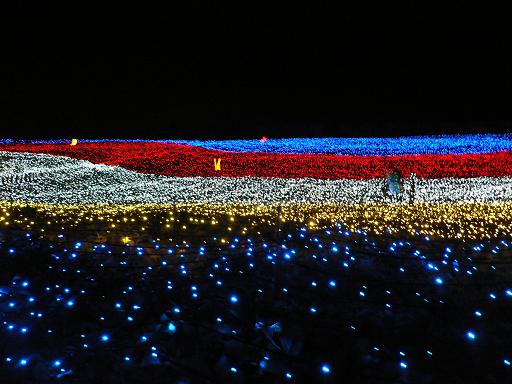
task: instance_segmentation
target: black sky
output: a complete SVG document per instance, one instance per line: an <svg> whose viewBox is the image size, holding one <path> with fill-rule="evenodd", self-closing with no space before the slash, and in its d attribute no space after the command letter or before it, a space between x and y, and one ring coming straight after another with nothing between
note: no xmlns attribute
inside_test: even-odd
<svg viewBox="0 0 512 384"><path fill-rule="evenodd" d="M176 7L103 3L96 5L90 2L18 2L5 2L0 7L0 20L3 32L0 96L0 137L69 137L202 138L314 136L389 136L417 134L511 131L511 70L508 14L502 9L458 1L436 7L429 2L382 3L378 6L364 1L331 9L314 1L308 8L295 4L288 7L245 2L236 8L192 1Z"/></svg>

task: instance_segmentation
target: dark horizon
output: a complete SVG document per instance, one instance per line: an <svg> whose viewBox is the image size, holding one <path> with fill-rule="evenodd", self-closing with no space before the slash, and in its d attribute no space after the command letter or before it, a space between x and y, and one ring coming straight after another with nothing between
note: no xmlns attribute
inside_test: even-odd
<svg viewBox="0 0 512 384"><path fill-rule="evenodd" d="M123 6L86 7L29 2L22 4L3 4L0 18L8 36L2 68L3 85L0 90L0 136L4 138L56 138L83 137L210 139L276 137L328 137L391 136L472 133L503 133L512 131L512 75L508 53L505 12L458 3L440 8L414 4L373 6L371 10L351 4L337 11L320 6L306 9L290 8L221 9L211 5L194 4L189 7L142 8Z"/></svg>

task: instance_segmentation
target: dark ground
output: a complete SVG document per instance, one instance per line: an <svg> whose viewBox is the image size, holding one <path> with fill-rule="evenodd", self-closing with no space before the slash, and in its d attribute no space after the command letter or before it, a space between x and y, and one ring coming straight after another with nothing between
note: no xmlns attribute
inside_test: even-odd
<svg viewBox="0 0 512 384"><path fill-rule="evenodd" d="M110 231L97 224L72 229L49 231L37 240L37 224L30 237L14 228L0 232L1 348L0 373L6 382L52 382L61 373L60 382L135 382L287 382L286 373L293 374L291 382L416 383L507 383L511 373L503 359L510 359L511 308L506 290L511 285L510 254L507 242L482 242L482 251L471 248L476 244L408 238L401 239L337 231L301 231L295 225L285 226L279 235L268 225L253 226L246 235L236 234L253 220L231 222L222 217L216 226L189 223L188 217L181 217L189 228L163 230L158 217L146 220L147 235L138 235L138 223ZM120 245L120 237L128 235L142 248ZM331 371L328 376L321 373L321 365L328 364ZM465 334L471 329L478 337L472 341ZM233 247L219 241L232 238ZM18 363L23 357L29 362L24 367ZM62 365L57 368L51 364L58 358ZM441 285L434 284L437 277L444 279ZM19 333L22 326L29 328L26 334ZM490 292L497 296L496 301L489 298ZM100 341L108 333L109 342ZM238 302L229 301L236 294Z"/></svg>

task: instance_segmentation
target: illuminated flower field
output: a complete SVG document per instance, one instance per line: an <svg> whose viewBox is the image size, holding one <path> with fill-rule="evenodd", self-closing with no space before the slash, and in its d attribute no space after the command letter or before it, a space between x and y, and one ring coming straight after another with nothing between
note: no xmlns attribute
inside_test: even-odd
<svg viewBox="0 0 512 384"><path fill-rule="evenodd" d="M208 141L164 141L76 140L15 142L0 140L0 370L6 382L259 382L463 383L508 382L512 373L512 321L511 239L512 223L512 135L465 135L457 136L351 139L303 139ZM394 190L390 173L401 175Z"/></svg>

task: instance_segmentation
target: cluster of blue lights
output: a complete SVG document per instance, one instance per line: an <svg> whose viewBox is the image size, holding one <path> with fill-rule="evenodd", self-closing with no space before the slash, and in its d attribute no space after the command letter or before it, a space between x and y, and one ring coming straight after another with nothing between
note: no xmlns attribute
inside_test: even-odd
<svg viewBox="0 0 512 384"><path fill-rule="evenodd" d="M303 153L324 153L344 155L396 155L419 154L453 154L476 153L489 153L503 151L510 151L512 147L512 135L508 134L502 135L461 135L427 136L384 138L307 138L285 139L269 139L263 143L257 140L182 141L186 144L220 150L240 152Z"/></svg>
<svg viewBox="0 0 512 384"><path fill-rule="evenodd" d="M419 236L402 238L374 235L361 231L351 232L339 225L327 230L311 229L290 224L278 234L262 230L236 236L198 236L178 241L151 240L143 244L95 243L82 233L36 236L32 233L9 233L0 238L0 255L3 267L0 273L0 337L1 369L13 378L22 370L27 375L42 375L45 380L66 377L85 378L84 360L91 368L105 360L116 366L115 375L145 367L188 376L193 380L209 377L266 382L341 380L346 370L365 372L387 365L389 380L398 380L406 375L425 375L440 365L462 369L457 353L469 361L478 361L483 354L497 375L508 375L512 352L509 348L508 320L503 318L502 310L512 304L512 287L506 278L510 259L509 241L493 240L472 244L461 241L436 241ZM499 334L503 335L489 348L485 341ZM197 365L198 358L208 363Z"/></svg>
<svg viewBox="0 0 512 384"><path fill-rule="evenodd" d="M488 153L512 150L512 134L473 134L468 135L415 136L409 137L371 138L317 138L269 139L262 143L259 139L249 140L210 140L206 141L194 140L125 140L113 139L91 140L79 140L83 142L152 142L185 144L218 150L241 152L301 153L323 153L347 155L395 155L418 154L453 154L476 153ZM33 140L29 143L66 143L70 140ZM0 140L0 144L12 143L12 140Z"/></svg>

